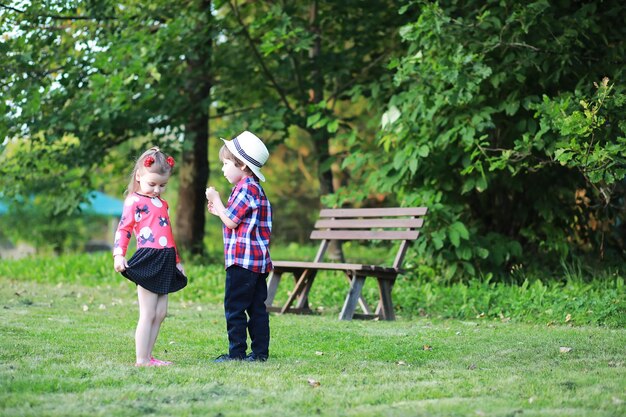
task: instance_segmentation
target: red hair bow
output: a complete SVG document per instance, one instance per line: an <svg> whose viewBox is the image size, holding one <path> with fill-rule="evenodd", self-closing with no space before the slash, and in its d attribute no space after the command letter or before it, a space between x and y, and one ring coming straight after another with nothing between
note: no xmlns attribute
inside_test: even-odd
<svg viewBox="0 0 626 417"><path fill-rule="evenodd" d="M145 158L143 165L146 167L150 167L155 162L155 158L153 156L149 156Z"/></svg>
<svg viewBox="0 0 626 417"><path fill-rule="evenodd" d="M167 162L170 167L173 168L175 164L174 158L170 156L169 155L166 159Z"/></svg>

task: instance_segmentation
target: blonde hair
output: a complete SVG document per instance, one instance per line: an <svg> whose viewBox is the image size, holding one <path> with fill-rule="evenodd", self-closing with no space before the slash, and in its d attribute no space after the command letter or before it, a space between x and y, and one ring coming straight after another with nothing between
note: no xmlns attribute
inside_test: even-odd
<svg viewBox="0 0 626 417"><path fill-rule="evenodd" d="M151 173L155 173L159 175L165 175L170 176L172 172L174 164L173 158L161 152L159 148L155 146L144 152L136 161L133 169L130 175L129 182L125 195L131 194L139 190L139 184L136 178L136 174L140 169ZM151 164L146 164L146 159L151 156L153 160Z"/></svg>

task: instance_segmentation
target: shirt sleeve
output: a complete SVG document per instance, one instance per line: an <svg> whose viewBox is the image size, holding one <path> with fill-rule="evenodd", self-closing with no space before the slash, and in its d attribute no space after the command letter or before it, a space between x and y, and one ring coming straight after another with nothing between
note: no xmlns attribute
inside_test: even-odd
<svg viewBox="0 0 626 417"><path fill-rule="evenodd" d="M232 199L225 211L225 214L235 223L239 225L246 216L251 209L249 198L249 191L247 186L242 186L236 195Z"/></svg>
<svg viewBox="0 0 626 417"><path fill-rule="evenodd" d="M135 207L131 200L127 199L124 204L123 212L117 229L115 233L114 242L113 255L121 255L125 257L135 223L134 209Z"/></svg>

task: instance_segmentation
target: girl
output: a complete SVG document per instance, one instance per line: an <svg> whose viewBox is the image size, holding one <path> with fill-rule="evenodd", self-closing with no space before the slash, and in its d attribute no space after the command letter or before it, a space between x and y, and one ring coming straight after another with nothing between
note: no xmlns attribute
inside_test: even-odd
<svg viewBox="0 0 626 417"><path fill-rule="evenodd" d="M161 152L158 147L153 147L142 154L136 162L131 174L122 216L115 235L114 250L114 269L137 285L139 309L139 318L135 334L136 350L136 366L171 366L171 362L156 359L151 355L162 322L167 314L168 294L186 287L187 281L174 241L171 227L167 202L160 197L166 186L174 166L174 159ZM137 250L127 262L125 255L133 230L137 240Z"/></svg>

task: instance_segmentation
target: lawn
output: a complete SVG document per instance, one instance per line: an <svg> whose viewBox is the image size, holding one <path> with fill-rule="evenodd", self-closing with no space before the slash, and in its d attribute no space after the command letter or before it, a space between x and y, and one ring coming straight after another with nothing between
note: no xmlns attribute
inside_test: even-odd
<svg viewBox="0 0 626 417"><path fill-rule="evenodd" d="M175 361L175 366L163 368L135 368L133 336L137 312L134 288L126 281L93 285L18 281L0 277L0 416L13 416L323 416L626 416L626 329L615 328L516 323L512 321L480 320L400 319L394 322L370 321L339 322L334 314L307 316L271 315L271 359L265 363L212 363L213 358L226 351L227 343L222 307L218 303L185 299L183 293L170 296L170 311L156 346L156 357Z"/></svg>

